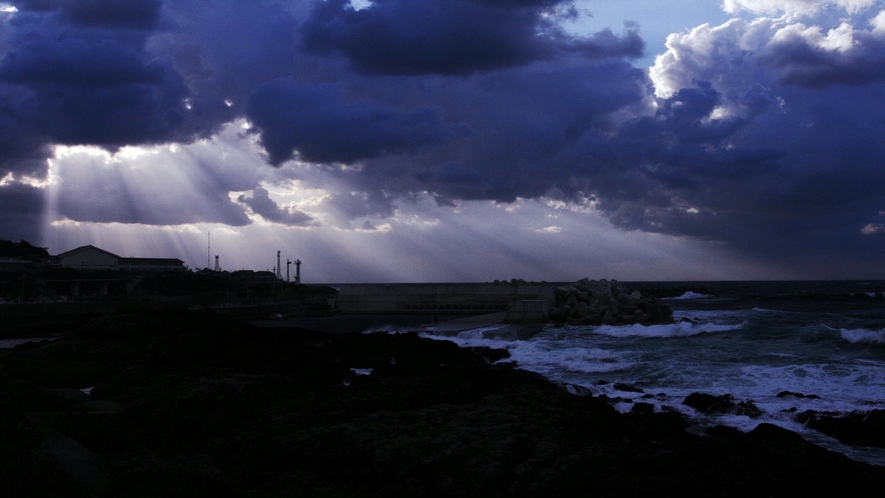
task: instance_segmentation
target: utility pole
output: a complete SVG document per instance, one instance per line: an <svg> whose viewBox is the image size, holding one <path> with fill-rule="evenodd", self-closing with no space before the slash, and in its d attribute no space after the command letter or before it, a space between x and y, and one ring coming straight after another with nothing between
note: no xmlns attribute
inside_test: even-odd
<svg viewBox="0 0 885 498"><path fill-rule="evenodd" d="M295 283L300 285L301 281L300 268L302 262L298 259L297 258L295 262L296 268L296 272Z"/></svg>
<svg viewBox="0 0 885 498"><path fill-rule="evenodd" d="M281 269L280 259L280 255L281 251L278 250L277 253L276 275L279 280L282 280Z"/></svg>
<svg viewBox="0 0 885 498"><path fill-rule="evenodd" d="M287 284L290 280L290 266L292 262L287 258L287 279L286 277Z"/></svg>

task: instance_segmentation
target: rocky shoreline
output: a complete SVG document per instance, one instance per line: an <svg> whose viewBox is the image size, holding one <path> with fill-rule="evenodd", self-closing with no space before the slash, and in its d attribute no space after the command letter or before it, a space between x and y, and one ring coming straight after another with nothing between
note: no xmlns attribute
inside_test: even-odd
<svg viewBox="0 0 885 498"><path fill-rule="evenodd" d="M452 343L419 338L416 334L335 334L288 328L259 328L212 313L141 309L87 317L64 328L65 337L51 342L25 344L0 353L0 480L10 496L398 496L620 496L656 492L720 496L821 494L833 493L869 496L885 485L885 468L860 463L813 445L792 432L765 423L749 433L718 426L696 435L680 413L652 413L638 402L631 413L618 413L606 399L575 395L537 375L513 368L505 351L485 348L459 348ZM848 419L841 422L867 434L882 434L882 427ZM691 402L733 410L740 403L699 397Z"/></svg>

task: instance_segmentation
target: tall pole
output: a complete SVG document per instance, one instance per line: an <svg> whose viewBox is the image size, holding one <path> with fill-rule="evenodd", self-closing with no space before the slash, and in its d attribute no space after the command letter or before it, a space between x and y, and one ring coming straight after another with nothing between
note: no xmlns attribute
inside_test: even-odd
<svg viewBox="0 0 885 498"><path fill-rule="evenodd" d="M290 280L290 266L292 262L287 258L287 279L286 277L287 284Z"/></svg>
<svg viewBox="0 0 885 498"><path fill-rule="evenodd" d="M295 262L296 266L296 274L295 281L296 285L301 283L301 279L300 272L301 261L297 259Z"/></svg>
<svg viewBox="0 0 885 498"><path fill-rule="evenodd" d="M207 271L210 267L211 251L211 231L207 232L207 265L206 267Z"/></svg>
<svg viewBox="0 0 885 498"><path fill-rule="evenodd" d="M277 253L276 275L278 279L282 280L281 269L280 259L280 255L281 251L278 250Z"/></svg>

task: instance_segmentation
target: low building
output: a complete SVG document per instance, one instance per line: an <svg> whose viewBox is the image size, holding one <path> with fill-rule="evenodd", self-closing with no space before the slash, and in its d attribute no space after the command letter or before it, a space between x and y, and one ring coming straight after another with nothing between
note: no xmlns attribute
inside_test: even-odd
<svg viewBox="0 0 885 498"><path fill-rule="evenodd" d="M60 254L51 258L51 265L82 270L119 270L119 263L120 257L114 254L91 245L86 245Z"/></svg>
<svg viewBox="0 0 885 498"><path fill-rule="evenodd" d="M121 271L144 272L184 271L184 265L183 261L177 259L161 258L141 258L129 257L119 259L119 268Z"/></svg>
<svg viewBox="0 0 885 498"><path fill-rule="evenodd" d="M178 259L166 258L138 258L132 257L122 258L114 254L91 245L86 245L52 257L50 261L52 266L72 268L82 270L111 270L144 273L150 272L185 271L184 262Z"/></svg>

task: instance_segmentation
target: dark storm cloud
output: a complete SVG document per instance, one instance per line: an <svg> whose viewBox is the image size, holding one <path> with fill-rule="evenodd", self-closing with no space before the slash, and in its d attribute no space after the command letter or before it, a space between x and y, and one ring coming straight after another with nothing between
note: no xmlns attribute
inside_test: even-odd
<svg viewBox="0 0 885 498"><path fill-rule="evenodd" d="M786 113L774 105L760 107L751 115L718 123L707 118L723 98L706 85L699 88L682 90L662 104L655 116L638 120L623 128L616 140L588 144L588 150L606 150L605 162L623 165L623 172L590 176L588 188L600 202L600 209L619 227L726 242L757 257L792 265L801 259L820 262L839 253L841 258L869 257L878 250L863 237L862 228L873 222L885 203L885 173L880 158L885 146L880 136L885 133L885 113L880 109L865 110L871 97L885 91L881 85L856 90L841 87L824 90L796 89L781 93L790 106Z"/></svg>
<svg viewBox="0 0 885 498"><path fill-rule="evenodd" d="M50 153L49 148L31 128L22 122L20 113L15 102L8 96L2 94L2 88L0 88L0 177L4 177L8 174L13 173L40 178L45 177L46 167L46 158Z"/></svg>
<svg viewBox="0 0 885 498"><path fill-rule="evenodd" d="M465 184L472 185L482 180L482 173L461 163L450 161L442 164L438 166L437 170L434 174L437 181L446 184Z"/></svg>
<svg viewBox="0 0 885 498"><path fill-rule="evenodd" d="M458 200L484 199L511 202L518 197L534 198L560 190L574 191L574 179L581 181L607 166L591 158L572 158L579 139L588 132L604 136L617 130L617 119L612 115L642 104L647 80L643 72L622 61L590 61L574 55L554 61L533 63L530 67L511 68L431 84L432 92L420 90L426 101L443 110L450 121L467 124L473 133L456 140L420 150L408 157L383 157L366 161L360 175L348 174L348 178L368 190L375 189L391 192L433 192L443 204ZM416 91L404 84L401 94L411 96Z"/></svg>
<svg viewBox="0 0 885 498"><path fill-rule="evenodd" d="M0 238L13 241L24 240L36 243L42 237L43 205L43 194L41 189L22 184L14 183L7 185L0 185Z"/></svg>
<svg viewBox="0 0 885 498"><path fill-rule="evenodd" d="M30 98L21 102L18 108L22 123L39 132L47 141L64 144L92 144L112 147L135 143L150 143L166 140L176 126L183 121L183 101L188 89L167 62L159 61L145 64L137 52L109 41L93 43L78 39L57 39L37 38L16 45L0 63L0 82L27 93Z"/></svg>
<svg viewBox="0 0 885 498"><path fill-rule="evenodd" d="M16 146L0 150L0 162L11 171L27 172L34 169L32 161L19 159L46 156L48 144L95 145L112 148L130 144L158 143L181 137L182 125L185 121L184 99L188 96L188 87L167 58L148 57L143 48L149 33L106 28L150 28L158 14L160 2L16 2L21 11L6 19L3 27L7 32L7 47L0 60L0 127L14 130Z"/></svg>
<svg viewBox="0 0 885 498"><path fill-rule="evenodd" d="M338 85L328 84L310 85L288 80L276 80L260 87L249 98L247 116L261 129L261 142L268 154L271 164L278 164L291 158L296 150L299 160L328 163L349 163L390 153L407 153L424 146L435 145L468 133L469 129L462 125L449 125L443 121L436 110L426 106L400 111L375 105L369 102L343 103L339 96Z"/></svg>
<svg viewBox="0 0 885 498"><path fill-rule="evenodd" d="M241 2L171 0L165 3L137 2L104 6L103 2L16 1L20 12L6 19L9 47L0 60L0 125L9 129L16 145L0 151L0 162L9 171L39 173L41 156L46 157L48 144L97 145L113 150L121 146L193 140L216 130L223 123L245 114L253 123L273 165L294 157L309 161L350 163L373 160L393 177L422 172L454 160L447 148L475 135L470 118L491 141L488 146L474 139L466 147L480 147L473 153L465 149L464 170L489 179L478 192L465 192L471 198L493 197L514 198L527 178L508 182L506 171L487 172L525 152L521 163L555 152L561 132L574 135L578 130L549 130L530 113L511 108L526 98L523 90L536 94L537 105L594 110L577 120L592 120L638 97L633 74L624 93L632 93L629 99L607 93L605 102L592 102L598 90L586 99L569 87L570 95L582 98L580 105L548 101L543 84L555 92L562 80L520 82L520 64L541 58L553 66L576 58L602 59L640 54L642 42L634 31L620 37L607 30L583 39L567 37L541 14L568 15L569 3L556 1L487 2L458 0L426 3L417 32L421 57L443 66L463 59L472 72L508 65L512 70L483 81L454 79L433 82L445 96L434 96L421 89L421 79L390 77L383 79L349 73L333 59L298 50L298 40L306 40L326 29L319 20L343 19L342 37L362 36L362 20L390 31L390 38L364 39L366 51L379 55L389 48L407 49L404 16L418 13L419 2L379 1L356 12L341 3L250 2L248 9ZM401 190L373 184L360 185L358 177L350 177L356 189L374 200L409 194L414 183ZM592 84L615 89L629 64L621 62L613 75L603 66L592 67ZM437 156L419 160L406 172L393 169L405 156ZM455 185L458 176L442 167L436 177L441 185ZM451 42L462 43L464 51L445 52L441 47ZM502 92L491 106L477 99ZM465 12L477 16L459 30ZM346 212L358 215L354 204L342 201ZM461 113L462 103L476 107ZM493 55L473 54L491 48ZM569 68L576 75L587 68ZM457 188L446 195L458 198Z"/></svg>
<svg viewBox="0 0 885 498"><path fill-rule="evenodd" d="M155 27L160 19L161 0L21 0L13 3L22 11L49 12L58 11L62 18L80 26L121 28L130 29L149 29Z"/></svg>
<svg viewBox="0 0 885 498"><path fill-rule="evenodd" d="M128 0L124 1L114 0L70 0L64 3L63 14L77 24L85 26L98 26L137 29L150 29L156 27L160 20L160 11L162 4L161 0Z"/></svg>
<svg viewBox="0 0 885 498"><path fill-rule="evenodd" d="M251 198L244 195L239 196L237 201L250 207L253 213L260 215L265 220L290 226L299 226L304 227L317 225L317 220L312 216L299 210L283 209L274 201L270 198L267 190L260 187L253 189Z"/></svg>
<svg viewBox="0 0 885 498"><path fill-rule="evenodd" d="M811 44L806 39L794 37L771 44L761 61L775 68L782 83L813 87L821 87L837 84L860 85L876 81L885 80L885 33L880 34L867 31L857 31L853 33L851 47L845 50L828 50Z"/></svg>
<svg viewBox="0 0 885 498"><path fill-rule="evenodd" d="M151 39L151 48L161 54L167 54L175 60L175 66L189 84L193 92L194 108L216 106L227 107L223 100L229 99L233 110L241 110L247 96L264 83L296 74L309 81L318 75L321 79L327 67L322 61L303 61L297 57L295 44L299 19L296 7L307 8L307 2L278 2L271 0L257 0L246 3L238 0L220 0L209 2L200 2L188 0L169 0L167 7L176 21L176 29L159 33ZM231 113L221 119L232 119L239 114Z"/></svg>
<svg viewBox="0 0 885 498"><path fill-rule="evenodd" d="M576 50L595 57L641 57L644 44L637 34L631 31L622 39L608 29L582 41L566 36L555 24L542 16L545 8L566 2L549 1L519 2L460 0L430 0L419 2L407 0L377 0L368 8L355 10L348 0L331 0L316 3L311 17L303 27L302 43L307 50L322 55L342 53L360 72L411 75L430 74L468 74L472 72L519 65L532 61L552 58L557 52Z"/></svg>
<svg viewBox="0 0 885 498"><path fill-rule="evenodd" d="M113 41L107 40L96 42L73 38L57 40L47 37L40 37L20 41L5 57L0 68L0 81L36 87L55 85L75 87L105 88L137 84L158 84L163 80L162 69L156 65L145 65L140 54L128 47L121 46Z"/></svg>

